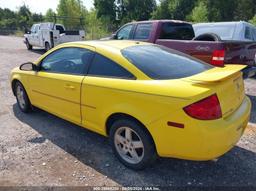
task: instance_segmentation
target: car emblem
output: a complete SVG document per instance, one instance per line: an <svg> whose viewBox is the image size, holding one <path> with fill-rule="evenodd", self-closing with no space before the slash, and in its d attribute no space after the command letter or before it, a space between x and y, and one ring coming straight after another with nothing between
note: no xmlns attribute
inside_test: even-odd
<svg viewBox="0 0 256 191"><path fill-rule="evenodd" d="M209 51L210 49L210 47L208 46L200 46L200 45L196 47L196 50L201 51Z"/></svg>

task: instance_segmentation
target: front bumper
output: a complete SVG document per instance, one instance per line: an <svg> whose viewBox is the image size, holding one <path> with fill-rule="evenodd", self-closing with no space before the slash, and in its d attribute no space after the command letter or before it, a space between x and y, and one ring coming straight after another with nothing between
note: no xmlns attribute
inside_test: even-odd
<svg viewBox="0 0 256 191"><path fill-rule="evenodd" d="M183 116L180 120L186 121L184 129L179 129L174 127L166 126L159 126L165 121L169 119L166 118L156 123L150 125L150 131L152 135L155 142L156 148L159 156L166 157L172 157L176 158L201 161L214 159L224 154L232 148L233 148L243 134L249 120L251 109L251 103L248 97L245 97L242 103L238 109L226 118L221 119L212 121L202 121L193 119L187 116ZM158 127L160 128L153 128Z"/></svg>

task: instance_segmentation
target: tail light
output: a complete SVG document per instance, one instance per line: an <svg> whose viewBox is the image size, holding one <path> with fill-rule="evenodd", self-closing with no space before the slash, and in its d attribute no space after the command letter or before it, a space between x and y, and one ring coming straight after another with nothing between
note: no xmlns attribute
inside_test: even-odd
<svg viewBox="0 0 256 191"><path fill-rule="evenodd" d="M224 65L225 50L214 50L212 56L211 64L215 66L223 67Z"/></svg>
<svg viewBox="0 0 256 191"><path fill-rule="evenodd" d="M220 105L219 100L216 94L214 94L197 102L183 108L186 113L190 116L197 119L204 120L213 120L218 119L222 117L222 113Z"/></svg>

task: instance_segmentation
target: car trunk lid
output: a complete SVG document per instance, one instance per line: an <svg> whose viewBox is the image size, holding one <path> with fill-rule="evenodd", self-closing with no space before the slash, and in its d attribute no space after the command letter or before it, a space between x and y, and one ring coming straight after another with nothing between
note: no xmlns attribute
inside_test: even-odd
<svg viewBox="0 0 256 191"><path fill-rule="evenodd" d="M193 76L186 78L184 78L185 81L189 81L202 86L214 86L214 88L218 92L216 92L220 102L222 111L222 115L224 118L230 115L231 114L239 107L243 100L245 95L244 85L241 70L246 66L238 65L229 65L222 68L217 68L219 67L214 68Z"/></svg>

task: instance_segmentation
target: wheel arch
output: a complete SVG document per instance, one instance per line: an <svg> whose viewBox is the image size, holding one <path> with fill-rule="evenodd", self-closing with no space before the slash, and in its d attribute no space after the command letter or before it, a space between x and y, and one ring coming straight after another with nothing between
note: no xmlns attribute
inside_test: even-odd
<svg viewBox="0 0 256 191"><path fill-rule="evenodd" d="M141 125L142 128L143 126L143 130L150 136L151 140L154 145L154 146L156 150L156 145L152 135L151 134L147 127L139 120L131 115L125 113L119 112L121 113L114 113L109 116L106 121L105 126L106 135L109 136L110 130L113 123L119 119L125 119L132 120L136 122Z"/></svg>
<svg viewBox="0 0 256 191"><path fill-rule="evenodd" d="M51 49L51 43L47 41L44 41L44 44L45 48L47 43Z"/></svg>
<svg viewBox="0 0 256 191"><path fill-rule="evenodd" d="M16 96L15 93L15 86L17 82L21 83L21 84L25 89L26 93L28 90L27 89L26 82L25 84L26 79L24 79L21 75L17 74L15 74L12 76L11 85L12 91L14 95L15 96Z"/></svg>
<svg viewBox="0 0 256 191"><path fill-rule="evenodd" d="M11 81L11 85L12 91L14 96L16 96L15 90L15 86L17 82L20 82L23 86L23 84L20 79L16 78L15 78Z"/></svg>

